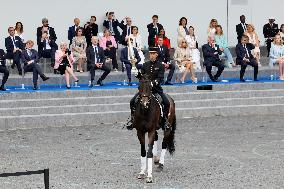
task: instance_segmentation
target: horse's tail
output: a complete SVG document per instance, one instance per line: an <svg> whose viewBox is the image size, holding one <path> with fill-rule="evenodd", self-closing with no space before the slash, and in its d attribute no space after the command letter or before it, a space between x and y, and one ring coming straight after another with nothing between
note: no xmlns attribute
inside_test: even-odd
<svg viewBox="0 0 284 189"><path fill-rule="evenodd" d="M166 141L167 141L167 150L169 151L170 155L173 155L175 151L175 136L176 122L176 118L174 115L172 126L170 132Z"/></svg>

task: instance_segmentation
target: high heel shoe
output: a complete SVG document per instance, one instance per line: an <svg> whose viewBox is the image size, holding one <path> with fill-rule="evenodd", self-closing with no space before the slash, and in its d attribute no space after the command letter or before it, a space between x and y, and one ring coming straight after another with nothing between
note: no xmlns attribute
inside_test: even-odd
<svg viewBox="0 0 284 189"><path fill-rule="evenodd" d="M79 81L79 79L76 79L78 80L74 81L78 83Z"/></svg>
<svg viewBox="0 0 284 189"><path fill-rule="evenodd" d="M192 81L192 83L197 83L198 82L197 78L193 78Z"/></svg>
<svg viewBox="0 0 284 189"><path fill-rule="evenodd" d="M71 89L71 86L66 85L67 90L68 89Z"/></svg>

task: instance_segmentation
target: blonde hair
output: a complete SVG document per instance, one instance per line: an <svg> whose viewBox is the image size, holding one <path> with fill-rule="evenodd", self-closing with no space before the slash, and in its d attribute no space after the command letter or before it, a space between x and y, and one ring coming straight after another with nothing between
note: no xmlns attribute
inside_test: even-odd
<svg viewBox="0 0 284 189"><path fill-rule="evenodd" d="M216 22L216 27L218 24L218 23L217 19L211 19L209 26L210 29L211 27L213 22Z"/></svg>
<svg viewBox="0 0 284 189"><path fill-rule="evenodd" d="M280 37L280 45L283 45L283 40L280 34L277 34L274 38L273 43L274 45L278 45L276 43L276 38L279 37Z"/></svg>
<svg viewBox="0 0 284 189"><path fill-rule="evenodd" d="M34 45L34 42L32 40L28 40L27 39L26 44L30 44Z"/></svg>
<svg viewBox="0 0 284 189"><path fill-rule="evenodd" d="M247 31L248 33L248 28L251 27L252 28L252 32L255 32L255 28L252 24L248 24L247 27Z"/></svg>
<svg viewBox="0 0 284 189"><path fill-rule="evenodd" d="M182 47L182 43L185 42L186 44L186 49L188 47L188 43L185 38L181 38L183 39L179 41L179 47L181 48L185 48L183 47Z"/></svg>

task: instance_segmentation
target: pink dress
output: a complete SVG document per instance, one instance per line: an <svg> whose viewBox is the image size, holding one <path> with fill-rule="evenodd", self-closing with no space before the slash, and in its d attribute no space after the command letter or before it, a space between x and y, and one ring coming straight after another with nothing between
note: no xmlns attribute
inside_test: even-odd
<svg viewBox="0 0 284 189"><path fill-rule="evenodd" d="M55 62L54 69L58 69L59 65L62 61L63 60L62 56L66 53L61 51L62 50L57 50L55 54ZM70 53L69 57L70 63L69 61L72 70L73 70L73 66L74 58L72 51L71 54Z"/></svg>

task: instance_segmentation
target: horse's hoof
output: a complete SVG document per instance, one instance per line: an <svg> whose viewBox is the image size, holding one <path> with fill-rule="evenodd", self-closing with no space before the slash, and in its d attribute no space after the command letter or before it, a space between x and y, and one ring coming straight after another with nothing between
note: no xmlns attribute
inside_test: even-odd
<svg viewBox="0 0 284 189"><path fill-rule="evenodd" d="M145 177L145 173L139 173L138 175L138 179L144 179Z"/></svg>
<svg viewBox="0 0 284 189"><path fill-rule="evenodd" d="M157 172L162 172L164 167L164 165L160 163L159 164L157 168Z"/></svg>
<svg viewBox="0 0 284 189"><path fill-rule="evenodd" d="M146 182L147 183L153 183L153 181L152 177L147 177Z"/></svg>
<svg viewBox="0 0 284 189"><path fill-rule="evenodd" d="M159 156L154 156L153 160L154 158L154 164L157 165L159 164L159 160L160 160Z"/></svg>

